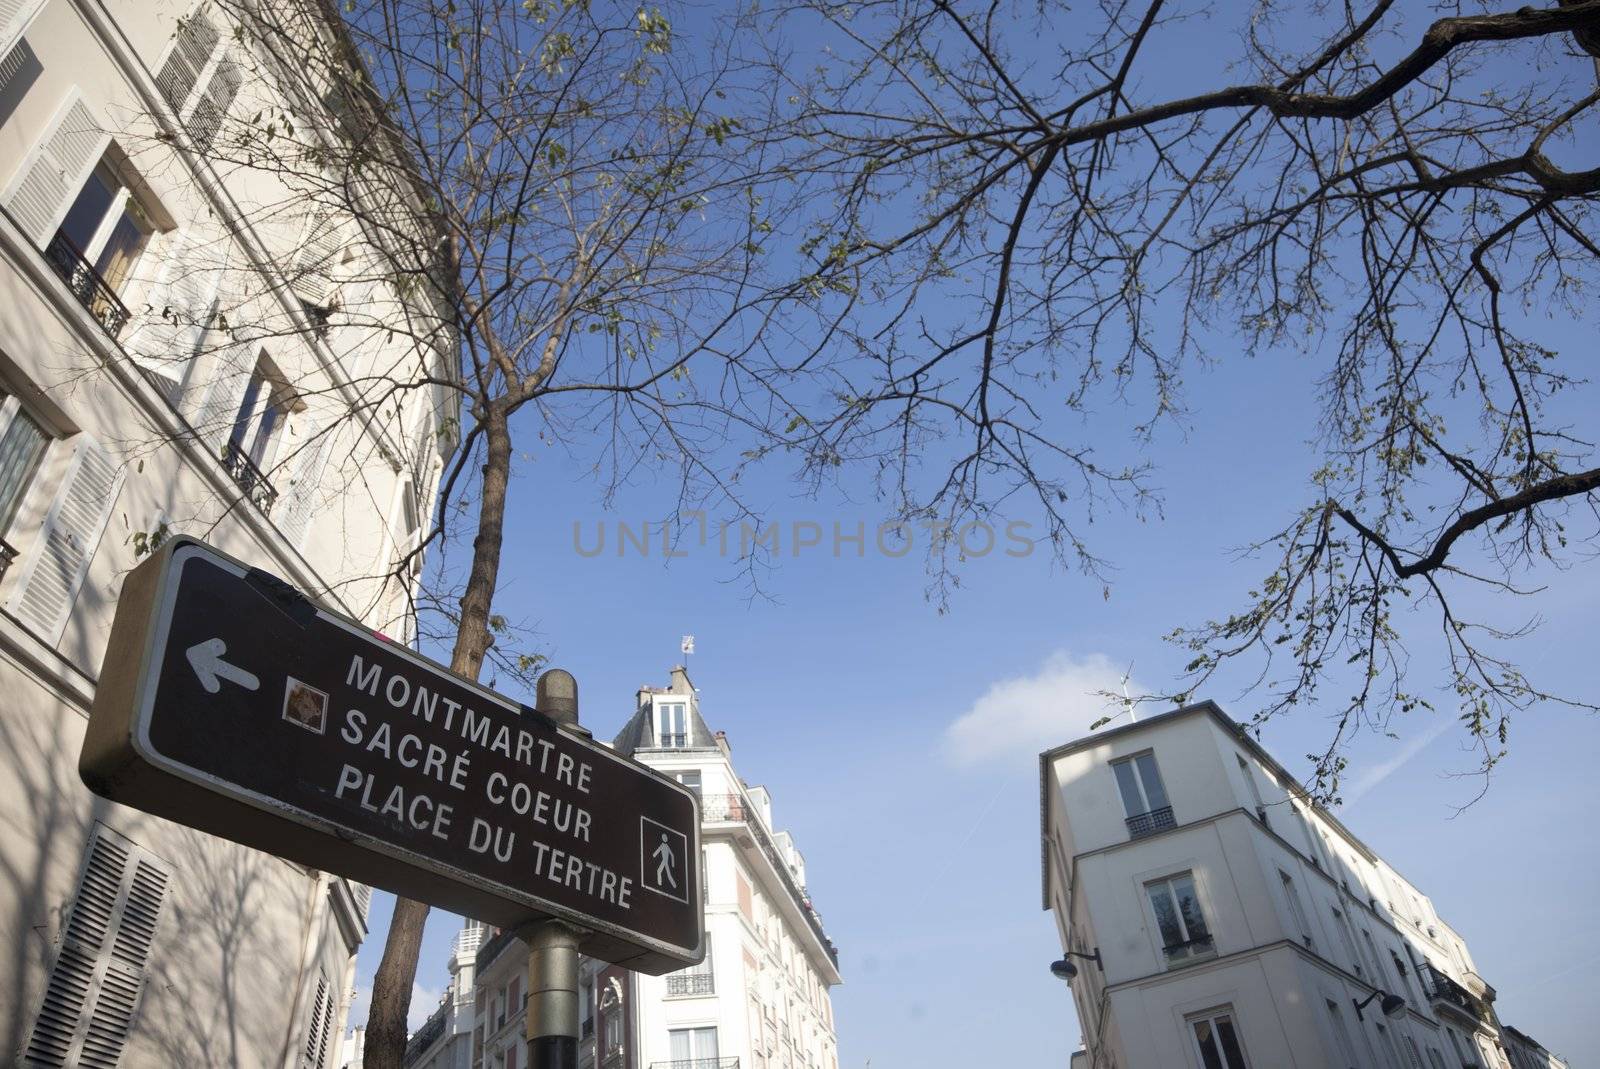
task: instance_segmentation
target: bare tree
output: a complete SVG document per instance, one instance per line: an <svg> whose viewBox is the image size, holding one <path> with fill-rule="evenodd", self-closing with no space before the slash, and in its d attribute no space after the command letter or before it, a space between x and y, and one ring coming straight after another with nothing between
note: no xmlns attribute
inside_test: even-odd
<svg viewBox="0 0 1600 1069"><path fill-rule="evenodd" d="M526 681L543 659L507 645L510 624L494 610L519 438L601 446L586 462L611 486L643 467L665 469L677 482L680 502L714 500L742 511L735 471L806 423L805 406L828 395L825 360L796 366L768 341L788 329L783 310L811 299L814 280L774 284L769 245L795 207L768 143L742 131L767 126L774 104L740 51L748 23L737 9L695 31L692 49L661 8L552 0L382 0L339 7L321 0L216 0L217 21L230 27L233 71L207 111L186 103L182 146L231 179L228 188L277 190L240 208L252 227L294 236L283 314L234 315L213 301L151 310L179 328L198 328L222 356L277 336L310 339L339 358L350 378L318 399L330 412L322 436L355 419L387 423L409 394L444 388L460 399L460 416L444 413L431 431L461 443L439 481L436 513L388 576L410 589L420 555L455 538L468 544L466 566L412 605L420 631L450 645L452 670L476 680L489 660ZM428 906L398 900L373 988L366 1065L398 1068L405 1046L407 1012ZM260 477L288 476L316 443L307 440ZM194 414L196 433L233 415L222 410ZM204 41L212 31L198 17L178 32Z"/></svg>
<svg viewBox="0 0 1600 1069"><path fill-rule="evenodd" d="M839 333L876 363L875 375L850 382L832 416L812 423L811 456L886 456L887 488L901 511L960 526L1013 494L1032 499L1062 557L1099 576L1105 565L1084 529L1103 498L1149 508L1140 450L1110 461L1056 413L1091 413L1139 444L1184 418L1184 369L1218 360L1304 349L1321 359L1320 455L1304 500L1254 546L1268 572L1237 610L1169 636L1193 657L1175 688L1142 700L1183 701L1235 661L1263 693L1253 725L1296 707L1324 706L1336 725L1312 775L1319 796L1336 800L1350 733L1431 704L1431 687L1409 682L1400 606L1428 605L1446 648L1448 691L1486 774L1504 753L1513 712L1545 700L1595 709L1594 700L1551 695L1519 670L1504 645L1522 626L1464 619L1455 608L1464 586L1501 591L1509 615L1536 570L1592 555L1600 468L1583 426L1582 353L1556 353L1542 314L1593 324L1599 170L1561 161L1592 155L1600 97L1590 57L1600 53L1600 1L1572 0L1542 8L1453 3L1437 18L1394 3L1289 5L1263 0L1239 11L1235 37L1219 38L1216 13L1158 1L1093 5L814 0L787 6L779 20L831 45L805 63L778 51L771 66L793 106L787 117L830 183L837 208L810 233L818 274L873 297ZM920 482L891 442L909 435L957 443L936 457L942 477ZM1221 58L1188 43L1194 32L1239 43Z"/></svg>

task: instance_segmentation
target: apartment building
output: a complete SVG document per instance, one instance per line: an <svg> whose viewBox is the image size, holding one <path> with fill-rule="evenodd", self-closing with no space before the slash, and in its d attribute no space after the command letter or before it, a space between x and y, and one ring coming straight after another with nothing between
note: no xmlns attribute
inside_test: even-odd
<svg viewBox="0 0 1600 1069"><path fill-rule="evenodd" d="M1293 1065L1302 1069L1455 1069L1460 1066L1509 1068L1506 1038L1495 1012L1496 990L1478 972L1463 937L1439 916L1432 901L1333 815L1309 803L1293 777L1214 703L1204 702L1083 738L1040 755L1043 907L1054 912L1063 957L1052 970L1069 980L1084 1043L1072 1064L1097 1069L1238 1069Z"/></svg>
<svg viewBox="0 0 1600 1069"><path fill-rule="evenodd" d="M487 926L470 920L455 937L447 966L449 979L438 1006L420 1028L409 1037L403 1056L404 1065L417 1069L469 1069L473 1061L474 1028L481 1020L475 1009L475 1001L481 990L476 982L478 952L493 933Z"/></svg>
<svg viewBox="0 0 1600 1069"><path fill-rule="evenodd" d="M384 411L363 402L354 362L401 358L349 324L353 308L438 313L378 282L383 248L351 218L309 212L278 175L224 163L211 151L258 112L294 117L301 138L338 137L315 98L283 95L262 72L283 58L194 0L0 0L0 693L0 943L8 949L0 980L0 1063L42 1067L231 1065L321 1069L337 1057L356 949L366 932L367 888L101 801L79 783L76 760L123 577L171 532L192 533L401 641L410 637L406 605L415 576L399 566L418 540L455 427L451 390L417 390ZM276 47L324 42L339 29L296 3L294 28ZM448 380L452 354L443 337L437 349L406 351Z"/></svg>
<svg viewBox="0 0 1600 1069"><path fill-rule="evenodd" d="M790 834L775 827L772 800L765 788L748 786L735 769L725 734L708 729L686 669L679 666L666 687L643 687L636 694L634 712L612 743L614 748L678 780L699 795L707 955L699 965L660 977L637 974L586 958L580 963L580 1069L837 1069L838 1059L830 992L841 981L836 950L809 895L804 858ZM526 946L511 932L501 932L478 951L472 1069L525 1069Z"/></svg>
<svg viewBox="0 0 1600 1069"><path fill-rule="evenodd" d="M1513 1069L1570 1069L1568 1062L1562 1057L1551 1052L1536 1040L1510 1025L1503 1027L1503 1038Z"/></svg>

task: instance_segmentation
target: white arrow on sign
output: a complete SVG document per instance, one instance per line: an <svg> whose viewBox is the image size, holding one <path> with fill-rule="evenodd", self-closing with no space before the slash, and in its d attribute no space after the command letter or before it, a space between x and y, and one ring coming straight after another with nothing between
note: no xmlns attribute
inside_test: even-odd
<svg viewBox="0 0 1600 1069"><path fill-rule="evenodd" d="M205 690L209 693L218 693L221 688L220 679L226 679L252 691L259 689L259 679L253 674L222 659L227 650L226 644L219 638L213 638L190 647L186 652L186 656Z"/></svg>

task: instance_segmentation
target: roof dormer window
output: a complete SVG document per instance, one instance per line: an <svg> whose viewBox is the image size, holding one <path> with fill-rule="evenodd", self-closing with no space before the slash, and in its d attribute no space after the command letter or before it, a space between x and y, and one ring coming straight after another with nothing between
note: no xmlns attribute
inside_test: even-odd
<svg viewBox="0 0 1600 1069"><path fill-rule="evenodd" d="M685 748L688 744L687 704L682 701L662 701L655 704L657 738L659 747L668 748Z"/></svg>

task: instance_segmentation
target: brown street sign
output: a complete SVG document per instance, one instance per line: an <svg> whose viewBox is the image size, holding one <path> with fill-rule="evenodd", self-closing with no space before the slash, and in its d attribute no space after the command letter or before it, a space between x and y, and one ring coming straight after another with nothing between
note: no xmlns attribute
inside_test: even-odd
<svg viewBox="0 0 1600 1069"><path fill-rule="evenodd" d="M582 950L597 958L658 975L703 958L698 801L680 784L307 600L285 583L190 539L179 537L129 574L120 599L80 761L83 782L107 798L226 838L503 927L550 916L583 929Z"/></svg>

